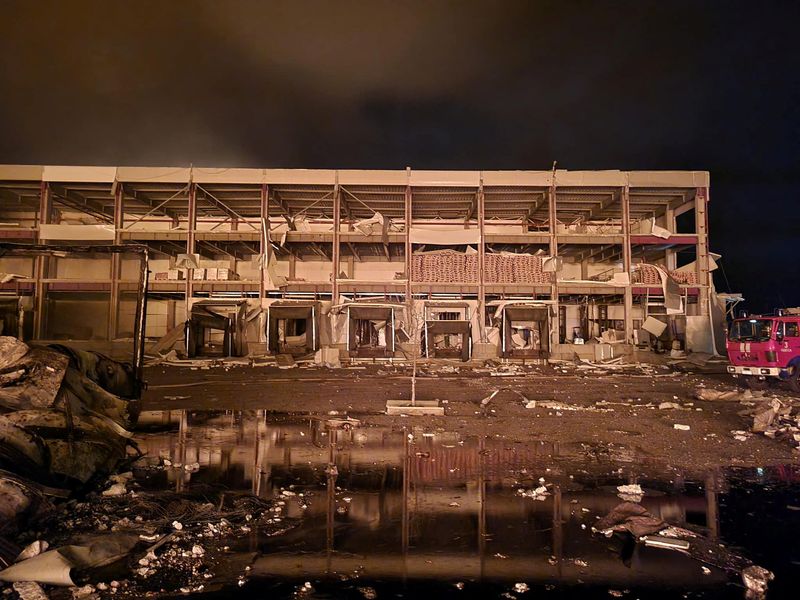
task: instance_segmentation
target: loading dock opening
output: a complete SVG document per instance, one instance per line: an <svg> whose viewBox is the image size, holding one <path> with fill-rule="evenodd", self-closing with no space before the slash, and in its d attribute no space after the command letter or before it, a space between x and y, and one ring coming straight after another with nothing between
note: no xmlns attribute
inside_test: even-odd
<svg viewBox="0 0 800 600"><path fill-rule="evenodd" d="M397 321L395 312L404 308L399 305L375 305L361 304L361 305L347 305L347 349L351 357L376 358L388 358L393 356L395 351L395 326Z"/></svg>
<svg viewBox="0 0 800 600"><path fill-rule="evenodd" d="M23 340L24 324L25 322L22 298L18 296L6 297L0 296L0 335L16 337L21 341Z"/></svg>
<svg viewBox="0 0 800 600"><path fill-rule="evenodd" d="M468 304L462 303L426 302L424 308L425 328L422 343L426 358L459 358L464 361L470 360L471 354L471 328Z"/></svg>
<svg viewBox="0 0 800 600"><path fill-rule="evenodd" d="M514 304L500 307L500 314L501 356L505 358L548 358L550 354L550 345L549 340L550 334L549 309L546 305L528 304Z"/></svg>
<svg viewBox="0 0 800 600"><path fill-rule="evenodd" d="M186 353L190 358L200 355L207 355L220 354L225 357L238 356L245 356L248 350L245 333L247 301L225 301L203 300L192 305L190 317L185 326ZM219 351L213 347L213 332L222 332L222 341Z"/></svg>
<svg viewBox="0 0 800 600"><path fill-rule="evenodd" d="M290 354L300 356L315 352L319 347L320 339L318 318L320 313L319 302L302 302L280 301L268 306L267 344L268 352L276 354Z"/></svg>

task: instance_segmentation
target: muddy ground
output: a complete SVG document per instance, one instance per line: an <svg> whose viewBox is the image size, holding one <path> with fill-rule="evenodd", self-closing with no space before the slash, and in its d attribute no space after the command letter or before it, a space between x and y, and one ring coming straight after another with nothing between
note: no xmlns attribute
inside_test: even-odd
<svg viewBox="0 0 800 600"><path fill-rule="evenodd" d="M739 414L744 406L738 402L706 402L694 398L696 388L734 389L734 383L726 374L710 375L676 372L664 366L626 372L588 373L566 367L520 367L522 372L500 377L491 375L492 369L467 368L457 363L445 367L420 364L417 380L417 399L440 400L445 408L445 416L386 416L386 400L409 400L411 394L410 367L378 365L336 369L317 367L282 370L272 366L150 367L145 371L149 387L144 397L143 409L238 410L264 409L275 413L328 415L334 412L360 419L365 425L430 427L456 432L464 436L489 436L507 440L509 444L538 445L543 442L566 447L575 444L642 462L659 463L690 470L729 466L762 466L797 463L800 455L792 438L772 439L756 434L741 442L730 432L749 429L753 418ZM680 404L679 409L658 409L664 401ZM501 390L484 406L480 403L496 390ZM772 391L786 397L789 391L778 387ZM526 408L526 400L538 402L537 408ZM689 426L689 430L675 429L676 424Z"/></svg>

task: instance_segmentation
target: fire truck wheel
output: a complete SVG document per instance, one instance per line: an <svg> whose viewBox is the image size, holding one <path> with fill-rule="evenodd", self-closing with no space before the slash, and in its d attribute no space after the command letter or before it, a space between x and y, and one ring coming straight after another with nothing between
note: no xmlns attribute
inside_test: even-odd
<svg viewBox="0 0 800 600"><path fill-rule="evenodd" d="M795 392L800 392L800 363L795 363L792 367L788 381L790 389Z"/></svg>

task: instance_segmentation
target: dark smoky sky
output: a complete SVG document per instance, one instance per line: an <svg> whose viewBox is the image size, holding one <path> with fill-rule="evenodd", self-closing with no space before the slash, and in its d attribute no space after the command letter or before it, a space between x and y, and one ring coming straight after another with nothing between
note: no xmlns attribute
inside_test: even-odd
<svg viewBox="0 0 800 600"><path fill-rule="evenodd" d="M351 1L227 2L99 1L0 1L0 163L170 165L337 168L548 169L554 160L566 169L698 169L711 171L711 248L723 254L724 274L717 272L717 287L745 293L753 310L800 304L800 189L798 111L800 2L679 2Z"/></svg>

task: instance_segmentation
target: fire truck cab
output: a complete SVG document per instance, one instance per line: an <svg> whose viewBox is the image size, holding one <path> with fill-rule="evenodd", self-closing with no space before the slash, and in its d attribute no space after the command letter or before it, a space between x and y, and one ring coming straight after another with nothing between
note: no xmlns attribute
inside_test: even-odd
<svg viewBox="0 0 800 600"><path fill-rule="evenodd" d="M729 360L728 372L735 378L740 378L752 388L773 380L786 380L793 391L800 392L800 315L783 315L779 310L776 316L747 316L735 319L729 328L726 343L726 347Z"/></svg>

